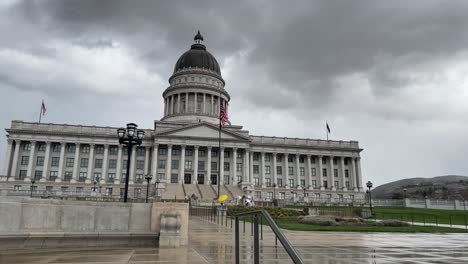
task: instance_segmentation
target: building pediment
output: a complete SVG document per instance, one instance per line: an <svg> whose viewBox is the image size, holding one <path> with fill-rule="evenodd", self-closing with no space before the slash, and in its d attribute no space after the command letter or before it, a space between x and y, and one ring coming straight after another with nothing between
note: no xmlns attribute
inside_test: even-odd
<svg viewBox="0 0 468 264"><path fill-rule="evenodd" d="M170 130L159 133L155 136L173 137L194 138L215 139L219 139L219 127L213 125L208 123L203 122L194 125L190 125L180 128ZM249 138L234 132L230 131L226 129L221 129L221 137L223 140L240 141L249 141Z"/></svg>

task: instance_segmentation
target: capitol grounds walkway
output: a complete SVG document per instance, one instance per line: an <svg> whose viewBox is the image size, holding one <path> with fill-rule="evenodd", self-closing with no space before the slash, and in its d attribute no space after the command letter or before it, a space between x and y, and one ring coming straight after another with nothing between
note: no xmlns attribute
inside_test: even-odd
<svg viewBox="0 0 468 264"><path fill-rule="evenodd" d="M345 232L312 232L283 230L287 237L306 263L334 264L391 263L410 263L414 264L431 263L445 263L449 264L468 263L468 235L463 233L449 234L367 233ZM233 233L229 223L227 227L217 224L209 223L197 217L192 217L190 221L189 246L175 249L137 248L91 249L73 250L67 249L57 250L51 249L19 250L0 252L0 264L16 264L21 263L36 264L53 263L57 264L86 263L90 264L131 263L138 264L161 263L234 263ZM274 235L265 228L263 238L261 242L261 263L292 263L287 254L281 246L275 246ZM241 223L241 263L252 263L252 247L253 243L249 225L247 222L245 234Z"/></svg>

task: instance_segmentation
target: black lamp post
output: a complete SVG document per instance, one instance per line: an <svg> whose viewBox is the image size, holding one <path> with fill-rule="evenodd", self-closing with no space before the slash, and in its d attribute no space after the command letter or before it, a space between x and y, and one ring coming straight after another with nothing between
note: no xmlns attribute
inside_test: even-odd
<svg viewBox="0 0 468 264"><path fill-rule="evenodd" d="M33 190L35 182L35 179L34 178L32 179L31 180L30 195L31 198L32 196Z"/></svg>
<svg viewBox="0 0 468 264"><path fill-rule="evenodd" d="M368 189L369 203L371 214L372 212L372 202L371 193L371 189L373 185L372 182L368 181L366 184L366 185Z"/></svg>
<svg viewBox="0 0 468 264"><path fill-rule="evenodd" d="M151 175L147 175L145 178L147 181L147 186L146 201L144 202L148 203L149 190L150 182L152 178Z"/></svg>
<svg viewBox="0 0 468 264"><path fill-rule="evenodd" d="M127 147L127 164L125 184L124 201L126 204L128 196L128 189L130 170L130 163L132 150L133 146L137 145L141 145L145 132L142 130L137 130L137 125L133 123L128 123L126 128L118 128L117 132L119 139L119 143Z"/></svg>

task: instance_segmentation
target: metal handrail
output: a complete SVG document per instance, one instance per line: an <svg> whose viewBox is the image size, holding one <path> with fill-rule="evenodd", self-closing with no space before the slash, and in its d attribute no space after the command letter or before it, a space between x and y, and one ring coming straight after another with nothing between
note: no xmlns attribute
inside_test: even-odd
<svg viewBox="0 0 468 264"><path fill-rule="evenodd" d="M265 218L267 222L271 229L286 251L294 263L298 264L302 264L303 262L299 255L278 227L273 219L270 215L266 210L260 210L256 211L244 212L234 215L235 219L235 262L236 264L240 262L239 232L239 217L246 216L254 216L254 263L259 263L259 256L258 227L258 216L260 215Z"/></svg>

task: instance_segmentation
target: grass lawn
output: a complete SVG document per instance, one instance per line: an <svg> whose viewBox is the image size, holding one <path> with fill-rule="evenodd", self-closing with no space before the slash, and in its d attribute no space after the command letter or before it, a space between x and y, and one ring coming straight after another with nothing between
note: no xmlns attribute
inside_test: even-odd
<svg viewBox="0 0 468 264"><path fill-rule="evenodd" d="M466 225L468 220L468 211L443 210L433 209L414 208L394 207L375 207L373 209L374 217L378 219L394 219L411 222L413 221L415 222L447 224L460 225Z"/></svg>

